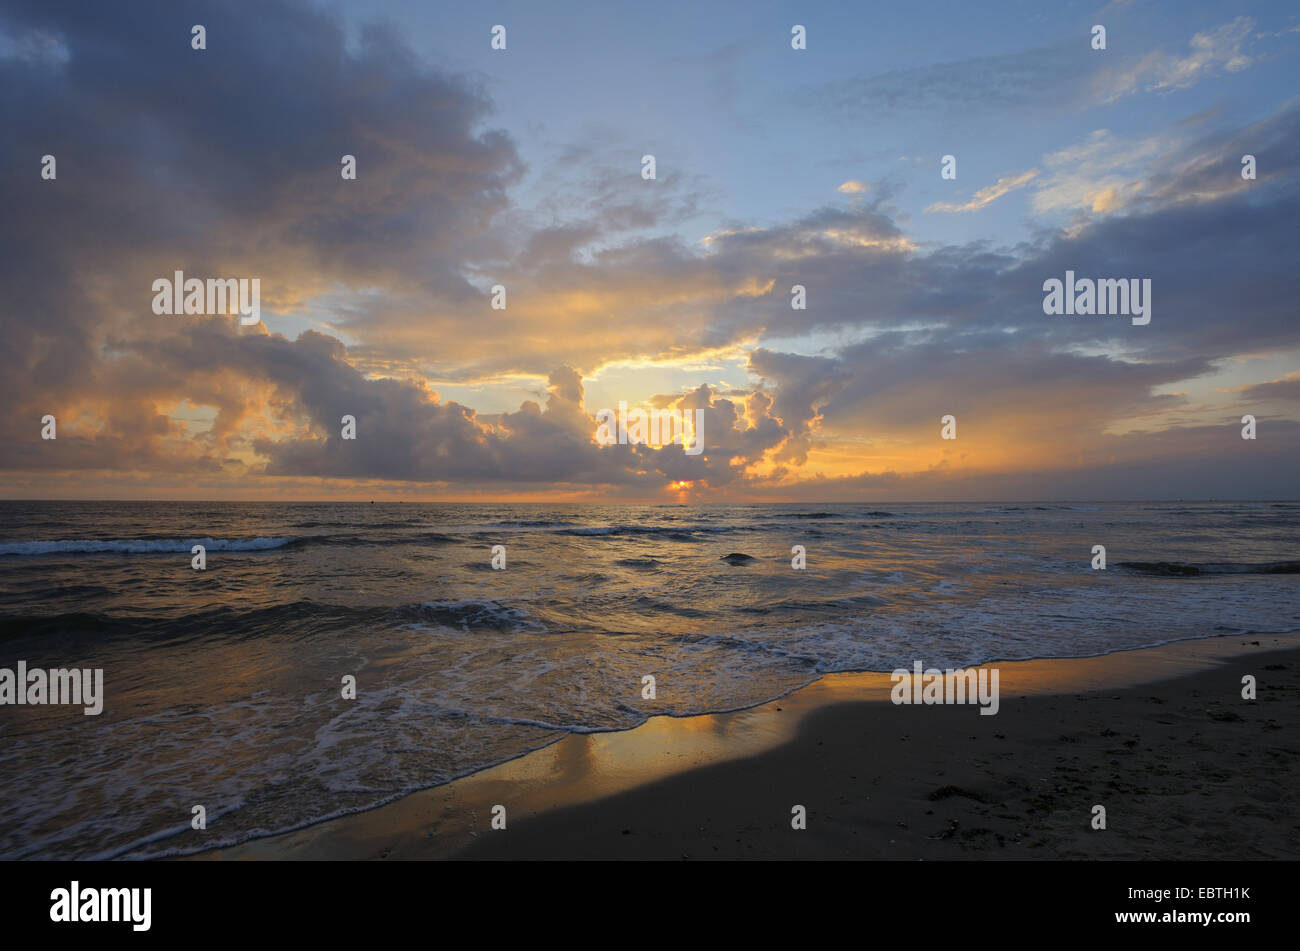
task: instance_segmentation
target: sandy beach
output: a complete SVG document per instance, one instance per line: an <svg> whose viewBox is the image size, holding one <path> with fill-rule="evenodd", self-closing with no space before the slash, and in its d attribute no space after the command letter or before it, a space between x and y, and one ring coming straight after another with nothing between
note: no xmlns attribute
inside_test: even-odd
<svg viewBox="0 0 1300 951"><path fill-rule="evenodd" d="M369 811L193 857L203 859L690 859L733 858L1036 859L1300 859L1300 756L1300 634L1211 638L1089 658L998 663L1002 704L997 715L981 717L975 705L892 705L888 674L832 674L777 701L734 713L682 718L657 717L629 731L570 736L542 750ZM1241 698L1244 675L1257 678L1257 700ZM806 807L806 830L791 828L792 807ZM492 809L499 804L506 809L506 829L492 829ZM1106 829L1092 829L1093 806L1106 807Z"/></svg>

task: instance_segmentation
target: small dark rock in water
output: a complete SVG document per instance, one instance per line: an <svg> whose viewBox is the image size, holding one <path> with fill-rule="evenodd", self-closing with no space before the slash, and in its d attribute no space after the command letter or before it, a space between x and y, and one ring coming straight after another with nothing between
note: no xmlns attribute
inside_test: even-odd
<svg viewBox="0 0 1300 951"><path fill-rule="evenodd" d="M731 553L724 556L720 559L727 562L732 565L743 565L758 561L755 557L740 553Z"/></svg>

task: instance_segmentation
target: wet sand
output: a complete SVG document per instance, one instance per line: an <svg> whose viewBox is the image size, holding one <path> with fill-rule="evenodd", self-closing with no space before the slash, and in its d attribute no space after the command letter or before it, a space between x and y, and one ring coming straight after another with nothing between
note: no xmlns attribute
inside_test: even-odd
<svg viewBox="0 0 1300 951"><path fill-rule="evenodd" d="M997 663L1001 696L998 715L980 715L978 705L892 705L888 674L834 674L776 701L735 713L683 718L659 717L626 732L569 736L542 750L367 812L196 856L201 859L670 859L751 858L1026 859L1300 859L1300 634L1203 639L1093 658ZM1242 700L1242 676L1257 679L1257 700ZM492 808L505 806L506 829L492 829ZM806 829L791 828L794 806L806 808ZM1106 829L1092 829L1095 804L1106 808Z"/></svg>

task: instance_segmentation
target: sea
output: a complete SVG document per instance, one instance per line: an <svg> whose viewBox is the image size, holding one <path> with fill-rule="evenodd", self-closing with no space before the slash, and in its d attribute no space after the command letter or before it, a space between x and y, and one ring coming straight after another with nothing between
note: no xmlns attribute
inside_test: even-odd
<svg viewBox="0 0 1300 951"><path fill-rule="evenodd" d="M0 859L146 859L223 847L365 810L538 749L571 734L629 729L654 716L730 711L776 699L830 672L959 667L993 661L1090 656L1193 638L1300 630L1300 502L1169 502L1113 503L592 504L0 502L0 667L103 669L103 711L88 717L80 706L0 705ZM206 830L192 830L193 806L205 807ZM205 546L206 568L192 567L194 545ZM348 677L355 678L355 700L343 697ZM1095 545L1105 548L1105 568L1096 567Z"/></svg>

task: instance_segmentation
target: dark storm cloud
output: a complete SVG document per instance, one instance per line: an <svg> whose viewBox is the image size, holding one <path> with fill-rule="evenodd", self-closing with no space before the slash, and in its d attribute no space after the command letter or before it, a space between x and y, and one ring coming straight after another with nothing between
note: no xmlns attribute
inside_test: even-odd
<svg viewBox="0 0 1300 951"><path fill-rule="evenodd" d="M253 6L222 3L43 4L9 1L0 7L0 30L10 37L55 37L67 60L0 58L0 108L7 130L0 144L0 203L6 210L6 226L0 236L0 282L10 294L2 315L10 395L73 384L85 374L98 333L115 324L126 337L160 330L149 308L151 280L180 267L193 276L259 276L272 302L338 281L358 287L381 283L399 293L438 283L448 293L469 289L462 275L467 247L484 233L522 167L505 135L475 130L490 108L480 90L417 64L397 37L379 28L366 29L350 49L338 24L304 4L273 0ZM58 161L58 181L38 181L40 156L49 153ZM342 182L340 157L358 155L358 181ZM190 25L207 26L207 51L190 49Z"/></svg>
<svg viewBox="0 0 1300 951"><path fill-rule="evenodd" d="M175 379L175 388L141 387L118 372L126 358L174 335L188 338L196 326L191 318L160 319L151 313L151 282L181 268L190 276L260 277L265 305L335 281L357 286L381 284L400 294L438 283L445 294L471 291L462 274L468 246L484 234L522 168L511 142L501 133L477 131L490 106L480 89L417 64L399 38L380 28L365 29L351 47L337 23L304 3L164 3L54 5L7 0L0 8L5 49L58 53L0 56L0 109L6 133L0 141L0 204L6 216L0 235L0 330L4 335L0 392L11 408L2 425L16 462L26 456L34 417L71 410L88 398L113 401L98 447L81 464L111 464L113 433L130 433L133 419L156 419L150 401L202 396L169 366L151 368L150 377ZM206 356L206 368L236 374L284 355L272 337L253 335L233 363L221 364L218 350ZM340 157L358 155L358 181L342 181ZM198 22L207 28L207 50L192 50L189 27ZM40 181L40 158L55 155L58 180ZM125 437L118 447L127 461L132 447ZM63 463L78 464L66 442Z"/></svg>

